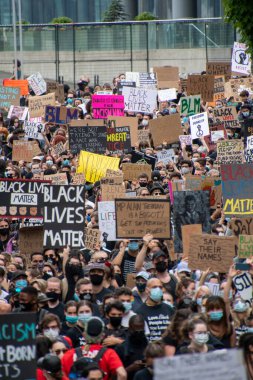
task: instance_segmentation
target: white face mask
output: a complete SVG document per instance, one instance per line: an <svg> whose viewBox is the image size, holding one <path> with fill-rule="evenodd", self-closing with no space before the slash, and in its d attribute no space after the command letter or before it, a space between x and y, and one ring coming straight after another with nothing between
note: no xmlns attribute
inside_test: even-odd
<svg viewBox="0 0 253 380"><path fill-rule="evenodd" d="M43 335L47 337L51 340L52 340L56 339L59 335L59 329L56 329L51 328L44 330Z"/></svg>
<svg viewBox="0 0 253 380"><path fill-rule="evenodd" d="M207 343L209 339L209 335L206 333L202 333L200 334L194 334L194 342L199 345L203 345Z"/></svg>
<svg viewBox="0 0 253 380"><path fill-rule="evenodd" d="M143 119L142 122L143 127L144 126L148 126L149 123L148 120Z"/></svg>

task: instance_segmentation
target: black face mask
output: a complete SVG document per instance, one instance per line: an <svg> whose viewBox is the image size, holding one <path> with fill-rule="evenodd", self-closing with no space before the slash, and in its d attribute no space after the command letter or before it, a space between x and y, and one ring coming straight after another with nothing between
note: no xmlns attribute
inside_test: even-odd
<svg viewBox="0 0 253 380"><path fill-rule="evenodd" d="M139 183L140 187L147 187L148 183L141 183L143 182Z"/></svg>
<svg viewBox="0 0 253 380"><path fill-rule="evenodd" d="M122 317L109 317L110 324L115 328L119 327L121 325Z"/></svg>
<svg viewBox="0 0 253 380"><path fill-rule="evenodd" d="M15 300L13 303L14 308L19 308L20 306L19 300Z"/></svg>
<svg viewBox="0 0 253 380"><path fill-rule="evenodd" d="M102 284L104 277L103 275L94 274L90 274L90 280L93 285L98 286Z"/></svg>
<svg viewBox="0 0 253 380"><path fill-rule="evenodd" d="M46 292L46 296L49 298L51 298L51 300L49 301L55 302L61 299L61 295L55 292Z"/></svg>
<svg viewBox="0 0 253 380"><path fill-rule="evenodd" d="M156 270L158 273L162 273L166 271L167 267L167 265L165 261L161 261L156 264L155 265Z"/></svg>
<svg viewBox="0 0 253 380"><path fill-rule="evenodd" d="M10 282L11 281L14 273L12 272L8 272L7 274L7 278Z"/></svg>
<svg viewBox="0 0 253 380"><path fill-rule="evenodd" d="M44 273L42 279L43 277L43 280L47 281L48 279L52 277L52 276L47 273Z"/></svg>
<svg viewBox="0 0 253 380"><path fill-rule="evenodd" d="M83 301L83 300L90 301L92 300L92 294L88 293L81 293L83 294L79 294L79 299Z"/></svg>
<svg viewBox="0 0 253 380"><path fill-rule="evenodd" d="M147 340L146 336L144 331L131 331L133 332L129 332L129 337L132 343L135 343L139 345L146 344Z"/></svg>
<svg viewBox="0 0 253 380"><path fill-rule="evenodd" d="M48 257L50 258L46 258L46 262L53 265L56 265L57 261L56 258L52 258Z"/></svg>
<svg viewBox="0 0 253 380"><path fill-rule="evenodd" d="M1 229L0 230L0 234L1 236L5 236L9 234L9 228L3 228Z"/></svg>
<svg viewBox="0 0 253 380"><path fill-rule="evenodd" d="M117 273L114 275L114 276L117 283L119 287L122 287L124 284L123 278L122 278L121 274Z"/></svg>
<svg viewBox="0 0 253 380"><path fill-rule="evenodd" d="M32 310L34 305L35 304L29 303L20 303L20 307L21 311L28 312Z"/></svg>

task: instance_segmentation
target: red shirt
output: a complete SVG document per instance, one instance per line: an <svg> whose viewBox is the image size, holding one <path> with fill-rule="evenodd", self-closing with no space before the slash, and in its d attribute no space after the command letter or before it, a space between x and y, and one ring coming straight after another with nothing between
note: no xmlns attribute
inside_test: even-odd
<svg viewBox="0 0 253 380"><path fill-rule="evenodd" d="M101 359L98 364L101 369L105 373L104 380L109 380L119 367L122 367L123 365L119 357L116 352L112 349L108 348L103 355ZM65 353L62 359L62 368L66 376L68 376L70 372L71 368L73 364L77 359L76 352L75 354L75 349L71 349ZM83 357L95 358L99 351L103 346L99 344L90 344L89 351L83 352ZM85 346L82 346L83 351L84 350Z"/></svg>
<svg viewBox="0 0 253 380"><path fill-rule="evenodd" d="M36 379L39 380L47 380L43 373L44 372L40 369L37 369L36 372ZM63 375L62 380L69 380L68 377L64 376Z"/></svg>

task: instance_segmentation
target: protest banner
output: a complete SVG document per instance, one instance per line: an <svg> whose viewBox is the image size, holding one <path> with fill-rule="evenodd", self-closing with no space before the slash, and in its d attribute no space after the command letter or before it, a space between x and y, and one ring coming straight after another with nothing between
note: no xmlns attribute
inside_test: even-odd
<svg viewBox="0 0 253 380"><path fill-rule="evenodd" d="M43 247L53 246L56 248L61 248L68 245L73 248L83 248L84 246L85 209L85 186L60 185L58 186L52 185L45 185L43 195L43 199L44 233Z"/></svg>
<svg viewBox="0 0 253 380"><path fill-rule="evenodd" d="M51 181L51 184L54 185L68 185L68 181L66 173L55 173L57 174L44 175L44 180L49 181Z"/></svg>
<svg viewBox="0 0 253 380"><path fill-rule="evenodd" d="M41 151L36 141L13 140L13 145L12 160L14 161L18 161L22 160L28 162L32 162L33 157L34 157L40 153Z"/></svg>
<svg viewBox="0 0 253 380"><path fill-rule="evenodd" d="M155 119L149 121L150 133L151 131L153 141L155 146L162 144L165 140L168 144L173 143L179 141L179 137L182 133L181 121L179 112L176 114L170 115Z"/></svg>
<svg viewBox="0 0 253 380"><path fill-rule="evenodd" d="M37 73L30 75L27 79L30 86L35 94L36 95L40 95L44 94L47 90L47 85L41 74L38 71Z"/></svg>
<svg viewBox="0 0 253 380"><path fill-rule="evenodd" d="M185 177L185 190L190 191L197 191L202 190L202 185L203 179L199 176L187 174Z"/></svg>
<svg viewBox="0 0 253 380"><path fill-rule="evenodd" d="M48 181L38 181L19 179L0 179L0 217L17 218L29 218L27 217L36 218L41 218L43 217L39 198L40 194L43 194L44 188Z"/></svg>
<svg viewBox="0 0 253 380"><path fill-rule="evenodd" d="M101 233L101 238L102 244L106 244L108 240L109 241L115 241L116 239L116 221L115 206L115 202L113 201L107 201L103 202L102 201L98 202L98 211L99 229Z"/></svg>
<svg viewBox="0 0 253 380"><path fill-rule="evenodd" d="M219 136L220 136L219 133L223 133L222 134L224 137L224 139L227 139L227 132L225 128L224 123L217 123L213 124L209 124L209 129L211 134L209 136L205 136L204 139L209 148L209 150L216 150L216 147L217 141L212 141L213 132L217 132L218 132L218 135ZM223 131L221 132L219 132L217 131Z"/></svg>
<svg viewBox="0 0 253 380"><path fill-rule="evenodd" d="M234 97L234 102L240 102L241 100L239 95L243 90L247 90L251 96L253 93L253 78L251 77L247 77L249 78L244 78L230 79L229 82L225 83L225 96L228 98L232 96Z"/></svg>
<svg viewBox="0 0 253 380"><path fill-rule="evenodd" d="M63 104L65 100L64 93L64 85L59 83L55 81L50 81L46 80L47 89L47 93L55 93L55 97L57 101L61 104Z"/></svg>
<svg viewBox="0 0 253 380"><path fill-rule="evenodd" d="M206 270L206 268L210 268L212 272L213 271L221 273L226 273L231 265L233 261L233 257L235 256L235 252L236 238L232 237L228 237L212 235L202 234L204 235L192 234L190 236L190 246L188 260L190 270Z"/></svg>
<svg viewBox="0 0 253 380"><path fill-rule="evenodd" d="M157 83L157 88L160 89L176 88L177 90L179 87L179 69L178 67L168 66L164 66L162 67L153 67L153 72L156 73Z"/></svg>
<svg viewBox="0 0 253 380"><path fill-rule="evenodd" d="M136 239L140 239L147 233L153 234L154 238L169 239L170 237L170 205L168 200L158 199L150 199L132 198L134 199L127 198L123 199L115 199L116 223L116 238Z"/></svg>
<svg viewBox="0 0 253 380"><path fill-rule="evenodd" d="M169 88L171 89L158 90L158 98L159 102L162 102L176 99L177 97L177 92L176 88Z"/></svg>
<svg viewBox="0 0 253 380"><path fill-rule="evenodd" d="M122 154L127 153L132 150L131 149L131 144L130 127L117 127L113 128L108 128L107 131L106 137L107 143L106 148L110 153L117 154Z"/></svg>
<svg viewBox="0 0 253 380"><path fill-rule="evenodd" d="M36 226L38 227L24 227L19 229L19 247L20 253L26 257L26 262L29 267L30 264L30 255L34 252L40 252L43 245L43 227L41 226L42 227Z"/></svg>
<svg viewBox="0 0 253 380"><path fill-rule="evenodd" d="M233 282L236 288L237 293L238 293L243 300L247 303L249 308L251 308L252 303L253 299L253 293L252 278L250 273L246 272L243 273L238 275L233 278Z"/></svg>
<svg viewBox="0 0 253 380"><path fill-rule="evenodd" d="M121 95L92 95L92 105L93 117L96 119L107 119L109 115L110 116L124 116L124 97Z"/></svg>
<svg viewBox="0 0 253 380"><path fill-rule="evenodd" d="M109 184L101 184L101 195L102 201L112 201L116 198L121 198L125 197L125 187L122 183L120 184L113 184L107 183Z"/></svg>
<svg viewBox="0 0 253 380"><path fill-rule="evenodd" d="M37 322L36 317L36 313L30 312L13 312L8 314L0 314L0 333L1 355L0 377L4 380L16 379L19 380L28 380L36 378L37 359L36 352L36 328Z"/></svg>
<svg viewBox="0 0 253 380"><path fill-rule="evenodd" d="M182 240L182 225L202 224L202 231L205 233L211 233L210 216L210 196L208 191L173 191L174 199L173 209L174 227L174 245L176 253L183 253Z"/></svg>
<svg viewBox="0 0 253 380"><path fill-rule="evenodd" d="M58 107L56 106L47 105L45 108L45 121L49 123L65 125L70 123L72 119L77 119L78 117L78 108L75 108L63 106Z"/></svg>
<svg viewBox="0 0 253 380"><path fill-rule="evenodd" d="M123 175L121 172L120 176L108 176L103 178L102 177L100 181L101 185L122 185L123 183Z"/></svg>
<svg viewBox="0 0 253 380"><path fill-rule="evenodd" d="M121 177L123 178L122 172L120 170L116 170L108 169L106 171L106 177ZM122 180L123 182L123 179Z"/></svg>
<svg viewBox="0 0 253 380"><path fill-rule="evenodd" d="M225 77L225 81L228 81L231 77L231 62L207 62L206 67L206 71L208 75L220 76L224 76Z"/></svg>
<svg viewBox="0 0 253 380"><path fill-rule="evenodd" d="M28 101L29 112L30 118L40 117L44 117L45 113L45 107L48 105L55 106L55 93L50 93L45 95L39 96L29 96Z"/></svg>
<svg viewBox="0 0 253 380"><path fill-rule="evenodd" d="M69 132L69 143L70 149L74 154L78 154L82 150L88 151L101 154L105 154L107 147L107 130L106 126L100 127L87 127L85 126L81 127L77 127L69 126L68 130Z"/></svg>
<svg viewBox="0 0 253 380"><path fill-rule="evenodd" d="M226 216L243 217L247 218L251 215L253 215L253 197L252 193L253 181L253 170L251 164L228 164L226 165L221 165L222 186L223 200L224 207L223 208L224 213Z"/></svg>
<svg viewBox="0 0 253 380"><path fill-rule="evenodd" d="M167 149L169 150L165 150L159 151L157 153L157 162L164 162L162 163L167 164L169 162L174 162L174 159L175 153L174 149Z"/></svg>
<svg viewBox="0 0 253 380"><path fill-rule="evenodd" d="M140 175L145 173L148 177L149 181L151 178L151 166L147 164L143 163L139 164L127 163L123 163L122 165L122 169L124 181L130 181L137 180L139 176Z"/></svg>
<svg viewBox="0 0 253 380"><path fill-rule="evenodd" d="M190 145L192 145L192 139L191 135L179 135L179 140L181 144Z"/></svg>
<svg viewBox="0 0 253 380"><path fill-rule="evenodd" d="M241 258L252 258L253 254L253 235L239 235L238 246L238 257Z"/></svg>
<svg viewBox="0 0 253 380"><path fill-rule="evenodd" d="M202 113L195 115L189 117L190 122L191 132L192 139L200 138L206 136L210 134L209 130L209 126L207 112L203 112L205 113Z"/></svg>
<svg viewBox="0 0 253 380"><path fill-rule="evenodd" d="M200 224L193 224L191 225L183 225L182 228L182 239L183 255L182 260L188 260L190 245L190 237L192 234L195 235L201 235L202 233L202 225Z"/></svg>
<svg viewBox="0 0 253 380"><path fill-rule="evenodd" d="M195 75L190 75L188 76L187 85L187 94L190 95L201 95L202 100L208 102L212 102L213 100L214 88L214 76L212 75L199 75L193 74Z"/></svg>
<svg viewBox="0 0 253 380"><path fill-rule="evenodd" d="M20 88L18 87L12 87L0 86L0 108L8 108L12 105L19 106L20 104Z"/></svg>
<svg viewBox="0 0 253 380"><path fill-rule="evenodd" d="M53 152L55 155L59 155L65 151L66 151L66 149L63 144L64 143L60 142L59 143L55 145L51 148Z"/></svg>
<svg viewBox="0 0 253 380"><path fill-rule="evenodd" d="M72 176L72 180L71 184L74 185L80 185L85 184L85 177L83 173L74 173Z"/></svg>
<svg viewBox="0 0 253 380"><path fill-rule="evenodd" d="M119 158L105 156L84 151L80 151L79 163L77 173L84 173L86 181L93 183L99 180L106 175L106 170L109 169L117 170L119 166L120 160Z"/></svg>
<svg viewBox="0 0 253 380"><path fill-rule="evenodd" d="M216 159L219 164L242 163L244 158L244 153L243 149L244 149L243 141L239 140L226 140L224 141L218 141L217 144L217 159Z"/></svg>
<svg viewBox="0 0 253 380"><path fill-rule="evenodd" d="M143 130L138 130L137 134L138 138L138 143L148 143L150 147L150 134L149 130L147 130L141 129Z"/></svg>
<svg viewBox="0 0 253 380"><path fill-rule="evenodd" d="M215 108L213 109L214 121L216 123L224 123L224 126L227 128L233 128L240 127L240 122L239 124L238 118L237 111L235 106L226 106L228 107Z"/></svg>
<svg viewBox="0 0 253 380"><path fill-rule="evenodd" d="M231 71L236 73L240 73L245 75L249 75L251 72L251 63L250 54L246 53L247 47L244 43L234 42L232 57L231 67Z"/></svg>
<svg viewBox="0 0 253 380"><path fill-rule="evenodd" d="M218 100L224 99L225 97L225 77L223 76L215 76L214 81L214 94L213 101L215 102Z"/></svg>
<svg viewBox="0 0 253 380"><path fill-rule="evenodd" d="M114 127L123 127L127 126L130 128L131 140L131 146L136 146L134 145L138 144L138 118L136 117L128 117L122 116L124 117L109 116L108 118L108 122L110 122L114 121Z"/></svg>
<svg viewBox="0 0 253 380"><path fill-rule="evenodd" d="M27 121L25 119L23 127L25 133L25 137L27 138L31 138L39 140L44 140L44 136L42 134L43 131L44 133L45 127L42 123L39 123Z"/></svg>
<svg viewBox="0 0 253 380"><path fill-rule="evenodd" d="M140 72L139 75L139 87L147 89L156 89L157 87L157 81L155 73L151 72L152 73L146 73Z"/></svg>
<svg viewBox="0 0 253 380"><path fill-rule="evenodd" d="M122 80L117 83L117 93L118 95L122 95L123 88L126 87L136 87L136 82L134 81L130 81Z"/></svg>
<svg viewBox="0 0 253 380"><path fill-rule="evenodd" d="M154 109L156 109L157 90L151 90L139 88L135 87L137 88L124 87L122 92L124 97L125 105L125 111L136 112L149 113L153 113Z"/></svg>
<svg viewBox="0 0 253 380"><path fill-rule="evenodd" d="M25 96L29 94L28 83L28 81L26 80L21 80L7 79L3 79L3 86L8 87L20 88L20 94L21 96Z"/></svg>
<svg viewBox="0 0 253 380"><path fill-rule="evenodd" d="M100 248L100 234L101 236L99 229L91 228L87 227L89 228L85 228L85 240L84 242L85 248L93 251L101 249Z"/></svg>
<svg viewBox="0 0 253 380"><path fill-rule="evenodd" d="M200 113L201 98L200 94L195 96L181 97L180 102L180 114L186 116L191 116Z"/></svg>
<svg viewBox="0 0 253 380"><path fill-rule="evenodd" d="M26 119L28 112L28 107L12 106L11 105L7 116L8 119L11 119L15 117L22 121L24 121Z"/></svg>
<svg viewBox="0 0 253 380"><path fill-rule="evenodd" d="M253 218L246 218L240 219L238 218L234 218L230 220L230 228L235 236L239 237L239 235L253 235Z"/></svg>
<svg viewBox="0 0 253 380"><path fill-rule="evenodd" d="M246 368L244 362L242 351L235 349L233 350L216 350L205 354L201 353L192 353L189 355L180 355L169 357L160 358L154 360L154 380L168 380L168 373L170 379L177 380L194 380L198 379L211 380L232 380L230 379L239 380L247 380Z"/></svg>

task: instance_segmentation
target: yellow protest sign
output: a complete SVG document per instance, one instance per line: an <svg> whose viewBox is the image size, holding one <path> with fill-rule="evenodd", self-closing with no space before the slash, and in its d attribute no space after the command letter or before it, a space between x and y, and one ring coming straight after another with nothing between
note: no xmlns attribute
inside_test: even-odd
<svg viewBox="0 0 253 380"><path fill-rule="evenodd" d="M79 164L77 171L77 173L84 173L86 181L93 183L99 180L106 175L107 169L118 170L119 166L120 159L118 158L105 156L85 151L80 151Z"/></svg>

